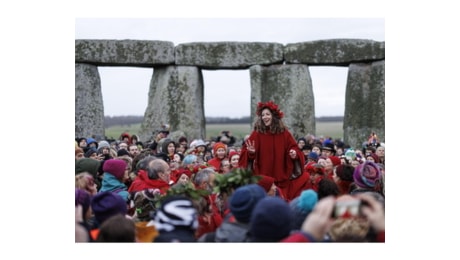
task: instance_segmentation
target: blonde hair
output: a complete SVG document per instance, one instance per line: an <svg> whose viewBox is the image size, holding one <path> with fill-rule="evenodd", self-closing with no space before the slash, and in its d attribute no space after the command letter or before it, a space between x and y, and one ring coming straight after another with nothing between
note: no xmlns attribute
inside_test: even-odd
<svg viewBox="0 0 460 260"><path fill-rule="evenodd" d="M89 186L91 185L90 181L92 180L93 185L94 183L94 179L92 175L90 173L86 172L82 172L76 175L75 176L75 187L89 192L90 194L94 195L94 190Z"/></svg>
<svg viewBox="0 0 460 260"><path fill-rule="evenodd" d="M359 218L337 218L330 228L329 234L331 238L334 242L366 242L367 238L366 237L369 231L370 225L369 221L365 219Z"/></svg>

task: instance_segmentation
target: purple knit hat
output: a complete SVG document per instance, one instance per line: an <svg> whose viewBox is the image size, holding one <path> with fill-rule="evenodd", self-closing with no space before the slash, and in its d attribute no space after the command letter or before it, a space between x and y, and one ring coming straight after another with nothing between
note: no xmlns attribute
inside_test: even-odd
<svg viewBox="0 0 460 260"><path fill-rule="evenodd" d="M117 214L121 214L123 215L127 214L127 205L124 199L120 195L113 193L109 191L99 192L92 198L91 203L91 207L94 213L95 217L99 224L101 224L107 219Z"/></svg>
<svg viewBox="0 0 460 260"><path fill-rule="evenodd" d="M354 182L356 185L362 188L374 188L376 184L376 182L380 180L381 178L381 173L377 164L369 161L367 161L364 163L359 165L355 168L353 176Z"/></svg>
<svg viewBox="0 0 460 260"><path fill-rule="evenodd" d="M103 165L103 171L111 174L117 178L118 179L122 179L124 175L127 164L124 160L118 159L110 159L106 161L105 161Z"/></svg>
<svg viewBox="0 0 460 260"><path fill-rule="evenodd" d="M83 217L85 216L90 206L91 199L91 195L86 191L82 189L78 188L75 188L75 205L82 205L82 211Z"/></svg>

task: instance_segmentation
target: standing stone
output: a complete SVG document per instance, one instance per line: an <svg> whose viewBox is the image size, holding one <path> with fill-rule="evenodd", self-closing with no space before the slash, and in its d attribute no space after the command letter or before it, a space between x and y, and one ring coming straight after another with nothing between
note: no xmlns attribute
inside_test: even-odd
<svg viewBox="0 0 460 260"><path fill-rule="evenodd" d="M385 139L385 60L371 63L350 64L349 68L346 91L345 111L344 120L344 142L349 144L356 149L361 149L363 144L368 138L371 132L375 132L383 143Z"/></svg>
<svg viewBox="0 0 460 260"><path fill-rule="evenodd" d="M105 136L104 124L104 111L100 77L99 75L97 66L87 64L77 63L75 65L75 137Z"/></svg>
<svg viewBox="0 0 460 260"><path fill-rule="evenodd" d="M203 78L201 70L196 67L190 66L167 66L163 67L155 68L150 85L148 106L144 114L144 120L141 125L140 133L139 134L142 140L147 140L151 139L154 132L160 129L163 124L170 124L170 132L179 131L183 131L189 140L198 139L205 139L205 128L204 103L203 82Z"/></svg>
<svg viewBox="0 0 460 260"><path fill-rule="evenodd" d="M257 65L250 68L251 84L251 118L253 123L258 102L264 102L272 100L279 105L280 109L284 112L285 116L283 120L296 139L310 133L315 134L316 124L315 119L314 98L311 78L307 65L281 65L263 66Z"/></svg>

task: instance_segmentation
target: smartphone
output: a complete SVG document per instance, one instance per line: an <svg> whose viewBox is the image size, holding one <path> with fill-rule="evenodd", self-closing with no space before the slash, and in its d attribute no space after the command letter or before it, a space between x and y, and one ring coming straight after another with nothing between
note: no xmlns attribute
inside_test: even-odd
<svg viewBox="0 0 460 260"><path fill-rule="evenodd" d="M336 201L332 214L331 218L351 218L362 217L361 208L363 204L361 200L356 198L352 198L354 199L346 200L342 200Z"/></svg>

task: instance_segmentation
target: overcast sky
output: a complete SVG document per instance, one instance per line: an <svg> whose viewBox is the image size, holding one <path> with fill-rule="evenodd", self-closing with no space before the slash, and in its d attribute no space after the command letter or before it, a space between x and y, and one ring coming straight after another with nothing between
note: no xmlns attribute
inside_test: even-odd
<svg viewBox="0 0 460 260"><path fill-rule="evenodd" d="M227 19L221 18L211 19L207 18L191 19L180 18L146 19L98 19L76 18L75 23L75 39L154 40L169 41L177 45L183 43L202 41L210 42L215 41L245 41L274 42L284 44L317 40L342 38L365 39L380 41L385 41L385 19L364 19L346 18L340 19L318 18L304 18L300 19L290 18L261 18L247 19L239 18ZM148 91L153 69L122 67L99 67L101 81L105 115L111 116L122 115L143 115L147 106ZM205 116L210 117L223 116L236 118L250 115L250 87L249 70L219 70L215 71L203 70L205 93L204 105L205 109ZM310 67L315 99L315 108L316 116L342 116L344 112L347 67Z"/></svg>

